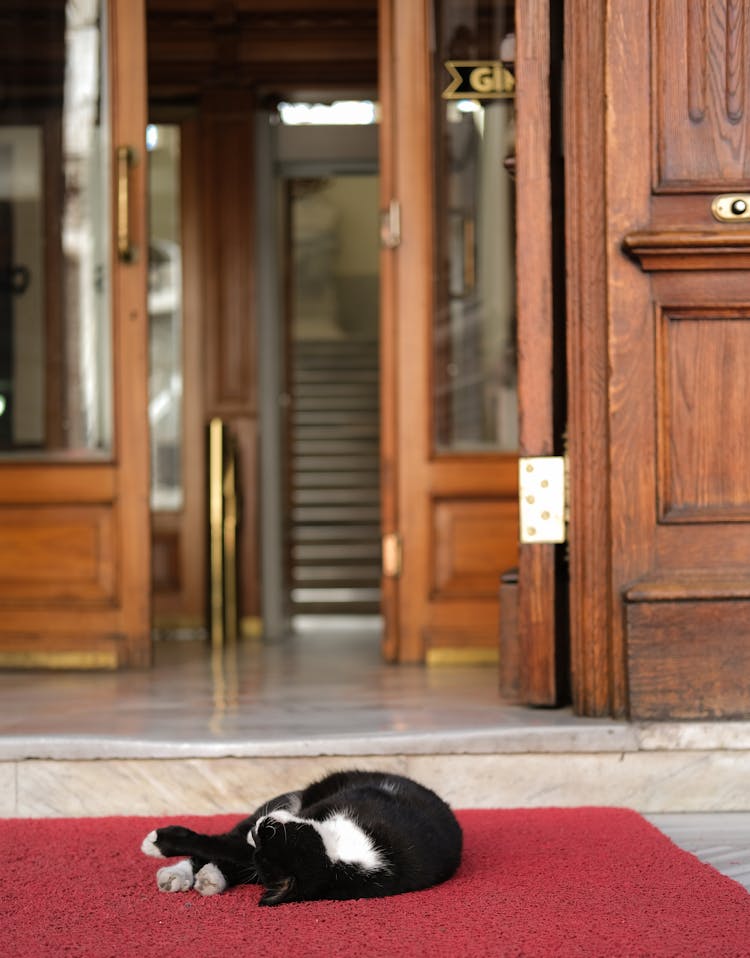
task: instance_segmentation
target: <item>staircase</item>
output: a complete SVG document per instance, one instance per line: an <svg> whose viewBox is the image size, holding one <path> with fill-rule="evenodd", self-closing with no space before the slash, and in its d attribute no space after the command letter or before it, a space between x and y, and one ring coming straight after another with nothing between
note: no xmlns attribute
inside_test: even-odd
<svg viewBox="0 0 750 958"><path fill-rule="evenodd" d="M290 468L291 508L288 532L291 603L291 614L372 614L380 612L379 376L377 342L370 340L299 340L295 343L292 367L291 459Z"/></svg>

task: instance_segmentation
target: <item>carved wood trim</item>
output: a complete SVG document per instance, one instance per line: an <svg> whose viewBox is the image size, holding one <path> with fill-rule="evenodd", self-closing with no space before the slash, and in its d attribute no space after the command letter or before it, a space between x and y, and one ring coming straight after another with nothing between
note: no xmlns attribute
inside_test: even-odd
<svg viewBox="0 0 750 958"><path fill-rule="evenodd" d="M658 520L661 524L746 523L750 518L750 494L747 489L748 452L740 437L748 433L746 411L748 336L750 332L750 308L736 304L729 306L714 304L675 308L661 304L656 305L657 391L656 397Z"/></svg>
<svg viewBox="0 0 750 958"><path fill-rule="evenodd" d="M680 573L669 575L649 575L635 582L625 591L625 599L629 602L669 602L685 599L705 601L740 599L750 599L750 575L739 571L728 571L720 575L708 576L702 571L698 573Z"/></svg>
<svg viewBox="0 0 750 958"><path fill-rule="evenodd" d="M750 165L747 158L747 109L748 59L750 52L747 7L743 0L725 0L721 3L704 0L651 0L652 89L653 103L654 190L658 193L713 192L730 184L737 190L750 186Z"/></svg>
<svg viewBox="0 0 750 958"><path fill-rule="evenodd" d="M729 230L653 230L635 231L626 235L623 241L624 248L635 257L644 271L718 269L750 269L750 229L733 229Z"/></svg>

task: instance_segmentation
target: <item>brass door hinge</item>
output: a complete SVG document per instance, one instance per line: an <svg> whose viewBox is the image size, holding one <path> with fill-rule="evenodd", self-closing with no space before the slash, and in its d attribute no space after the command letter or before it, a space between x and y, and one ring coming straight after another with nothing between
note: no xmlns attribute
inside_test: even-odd
<svg viewBox="0 0 750 958"><path fill-rule="evenodd" d="M382 538L382 572L384 577L392 578L396 578L401 575L402 567L402 541L401 536L397 533L393 532L384 535Z"/></svg>
<svg viewBox="0 0 750 958"><path fill-rule="evenodd" d="M567 464L564 456L519 458L520 543L561 543L566 541L566 482Z"/></svg>

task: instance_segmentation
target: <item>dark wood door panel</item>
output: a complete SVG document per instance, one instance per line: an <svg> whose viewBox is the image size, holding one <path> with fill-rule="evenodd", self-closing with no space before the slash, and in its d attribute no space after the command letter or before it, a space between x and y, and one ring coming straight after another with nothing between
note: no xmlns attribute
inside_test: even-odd
<svg viewBox="0 0 750 958"><path fill-rule="evenodd" d="M504 502L493 499L440 499L433 502L432 510L433 520L433 595L436 599L452 597L496 599L501 573L517 565L518 555L517 539L518 519L518 501L514 498Z"/></svg>
<svg viewBox="0 0 750 958"><path fill-rule="evenodd" d="M750 671L750 600L740 601L655 601L626 603L630 704L631 717L642 720L683 719L738 719L748 717L747 676Z"/></svg>
<svg viewBox="0 0 750 958"><path fill-rule="evenodd" d="M111 503L104 505L37 505L32 508L14 507L0 507L0 607L10 600L11 604L57 602L65 605L99 603L113 603L116 599L116 555L117 549Z"/></svg>
<svg viewBox="0 0 750 958"><path fill-rule="evenodd" d="M653 83L657 191L720 192L731 182L735 188L750 188L750 157L746 117L748 106L747 68L750 55L750 13L744 0L661 0L652 3L652 42L655 55Z"/></svg>
<svg viewBox="0 0 750 958"><path fill-rule="evenodd" d="M674 0L614 5L594 0L573 0L565 6L568 27L567 130L570 365L569 399L571 445L571 542L574 696L582 711L606 710L644 719L748 717L750 706L738 675L747 673L750 611L750 529L748 375L750 356L750 294L747 282L749 231L741 224L718 223L711 215L712 194L750 188L747 146L750 120L745 102L750 55L747 5L733 0ZM602 151L589 162L582 147L590 130Z"/></svg>
<svg viewBox="0 0 750 958"><path fill-rule="evenodd" d="M659 522L738 522L750 520L750 407L746 402L750 389L750 312L726 309L717 304L711 308L697 308L684 312L661 309L657 310L657 367L661 372L657 398Z"/></svg>

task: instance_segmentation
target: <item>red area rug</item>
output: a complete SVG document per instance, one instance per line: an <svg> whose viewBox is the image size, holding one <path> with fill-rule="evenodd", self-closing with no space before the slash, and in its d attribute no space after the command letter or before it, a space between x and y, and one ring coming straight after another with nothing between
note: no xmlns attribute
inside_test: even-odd
<svg viewBox="0 0 750 958"><path fill-rule="evenodd" d="M679 849L636 813L624 810L584 808L460 812L466 842L463 863L454 879L428 891L378 900L292 904L273 908L257 908L258 888L246 885L207 899L194 892L169 894L157 891L154 875L159 863L140 854L140 841L151 829L167 822L164 818L1 820L0 940L3 954L20 958L79 956L102 958L167 958L180 955L201 958L360 958L423 956L431 958L472 958L476 956L623 958L627 956L688 958L750 956L750 897L741 886ZM223 831L242 816L183 816L178 820L201 831Z"/></svg>

